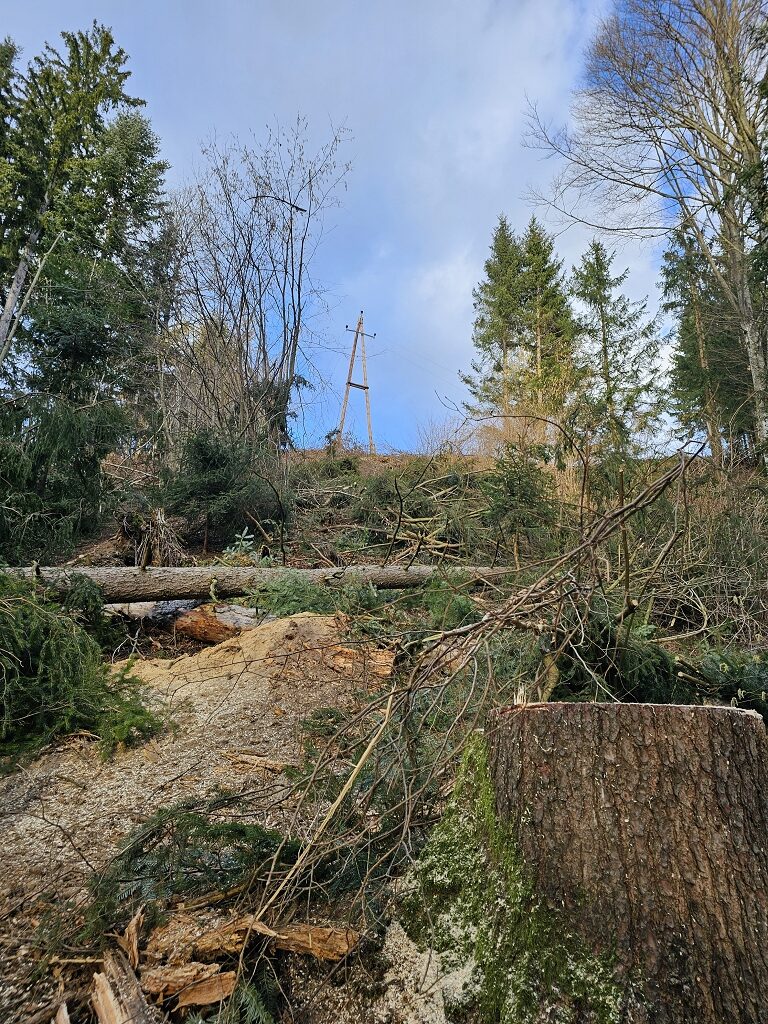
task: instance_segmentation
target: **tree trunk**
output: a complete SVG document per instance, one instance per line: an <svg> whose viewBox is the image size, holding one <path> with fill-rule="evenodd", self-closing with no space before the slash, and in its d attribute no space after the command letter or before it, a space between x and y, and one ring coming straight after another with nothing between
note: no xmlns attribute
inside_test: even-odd
<svg viewBox="0 0 768 1024"><path fill-rule="evenodd" d="M618 976L628 993L632 984L644 997L643 1009L625 1009L621 1021L660 1024L766 1024L768 1018L768 742L763 721L754 713L724 707L576 703L520 706L496 711L490 721L490 763L499 817L511 823L523 862L542 900L597 952L615 953Z"/></svg>
<svg viewBox="0 0 768 1024"><path fill-rule="evenodd" d="M13 322L13 315L19 302L24 285L28 274L34 248L40 236L41 228L37 227L31 232L23 250L13 278L8 290L3 308L0 314L0 366L4 362L10 349L9 337Z"/></svg>
<svg viewBox="0 0 768 1024"><path fill-rule="evenodd" d="M445 572L439 567L416 565L410 567L365 565L311 569L213 566L183 567L78 567L74 569L50 568L12 568L5 571L29 578L37 578L47 586L60 591L68 589L72 575L86 576L100 589L105 602L110 603L202 598L211 595L216 599L240 595L293 575L318 585L370 584L382 589L404 589L418 586ZM516 573L513 567L485 567L461 566L450 569L450 581L460 579L465 582L498 580Z"/></svg>

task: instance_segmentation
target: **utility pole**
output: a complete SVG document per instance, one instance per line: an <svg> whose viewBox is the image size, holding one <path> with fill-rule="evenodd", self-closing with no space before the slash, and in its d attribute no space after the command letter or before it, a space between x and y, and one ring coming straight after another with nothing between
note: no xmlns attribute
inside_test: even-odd
<svg viewBox="0 0 768 1024"><path fill-rule="evenodd" d="M351 387L364 391L365 398L369 446L369 454L376 454L375 444L373 438L366 356L365 341L366 337L376 338L376 334L368 335L364 332L363 310L361 311L355 329L345 390L337 433L338 444L342 444L343 432ZM358 341L360 345L363 384L352 381L356 358ZM351 332L351 328L347 324L344 330Z"/></svg>

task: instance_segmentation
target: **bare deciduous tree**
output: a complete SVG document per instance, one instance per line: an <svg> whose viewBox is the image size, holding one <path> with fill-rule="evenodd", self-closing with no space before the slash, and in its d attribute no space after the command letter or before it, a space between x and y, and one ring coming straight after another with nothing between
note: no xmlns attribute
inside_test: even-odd
<svg viewBox="0 0 768 1024"><path fill-rule="evenodd" d="M290 130L274 129L262 145L209 143L203 150L206 163L198 178L176 197L175 216L179 240L179 259L173 320L161 342L160 368L167 435L177 436L202 425L233 437L262 439L266 436L279 445L285 441L290 400L302 381L299 371L301 355L311 336L310 321L322 295L310 272L322 236L324 213L335 204L349 165L337 162L345 132L338 131L315 153L307 152L307 124L299 118Z"/></svg>
<svg viewBox="0 0 768 1024"><path fill-rule="evenodd" d="M760 144L766 130L768 105L758 86L765 73L765 48L758 29L768 17L767 0L616 0L613 13L602 22L588 50L583 83L575 98L572 129L552 131L534 108L532 116L532 141L565 161L547 201L567 217L606 230L658 237L679 225L691 234L709 264L738 320L752 376L757 441L768 442L768 331L750 283L750 253L756 241L747 191L743 188L744 170L760 163Z"/></svg>

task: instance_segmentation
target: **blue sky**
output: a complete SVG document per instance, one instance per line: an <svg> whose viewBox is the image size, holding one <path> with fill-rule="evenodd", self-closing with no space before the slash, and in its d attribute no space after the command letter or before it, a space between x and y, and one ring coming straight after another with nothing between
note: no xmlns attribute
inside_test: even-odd
<svg viewBox="0 0 768 1024"><path fill-rule="evenodd" d="M567 118L570 90L578 79L581 53L608 0L376 0L354 3L349 0L132 0L36 0L26 5L4 3L2 33L12 35L29 58L63 29L85 28L95 19L112 27L117 41L131 55L131 92L147 100L147 111L170 163L169 185L182 184L198 160L200 142L211 135L262 136L267 124L306 116L319 142L330 134L330 125L345 125L351 133L345 156L353 163L340 209L331 211L313 275L327 286L330 311L320 327L326 350L315 354L323 380L307 398L307 409L296 430L299 444L312 444L337 423L350 339L343 329L364 308L367 330L378 333L368 350L375 439L381 450L417 447L425 426L446 419L466 395L457 375L471 363L472 289L480 278L497 215L504 210L514 227L523 228L533 212L524 199L528 186L547 181L555 168L522 144L528 97L556 122ZM655 305L655 259L651 250L626 245L616 263L632 269L627 291L637 298L649 293ZM578 260L589 234L574 227L558 237L558 248L568 267ZM365 431L362 393L352 392L350 422L358 437Z"/></svg>

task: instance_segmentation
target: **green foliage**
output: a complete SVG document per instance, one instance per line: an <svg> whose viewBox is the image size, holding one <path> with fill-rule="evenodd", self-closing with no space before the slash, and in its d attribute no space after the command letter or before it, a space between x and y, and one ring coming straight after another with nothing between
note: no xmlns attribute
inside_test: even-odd
<svg viewBox="0 0 768 1024"><path fill-rule="evenodd" d="M485 741L478 736L466 749L451 800L416 863L414 887L405 900L404 915L413 937L443 953L443 963L458 966L473 962L473 975L468 998L483 1024L532 1024L547 1013L549 1018L618 1024L622 1017L622 995L615 982L610 961L589 951L564 919L542 903L520 857L514 834L495 817L495 798L488 771Z"/></svg>
<svg viewBox="0 0 768 1024"><path fill-rule="evenodd" d="M423 592L423 602L431 617L432 628L449 630L478 620L482 613L469 596L458 588L451 585L450 581L436 577L428 582Z"/></svg>
<svg viewBox="0 0 768 1024"><path fill-rule="evenodd" d="M230 541L249 513L264 524L286 522L287 514L285 503L266 475L259 471L259 464L264 461L263 452L244 441L238 441L204 428L188 436L183 444L179 469L167 475L164 487L164 500L170 510L183 514L192 525L203 521L206 541L212 537L220 541Z"/></svg>
<svg viewBox="0 0 768 1024"><path fill-rule="evenodd" d="M506 531L513 534L523 531L529 533L550 527L555 520L556 508L553 491L553 479L544 466L553 459L551 449L544 445L524 446L509 444L503 448L496 461L492 472L483 480L482 489L488 500L487 519L489 523L502 527Z"/></svg>
<svg viewBox="0 0 768 1024"><path fill-rule="evenodd" d="M730 305L708 262L704 259L691 236L681 230L676 232L664 256L662 279L666 311L677 315L674 356L671 368L673 411L682 425L708 434L713 456L718 457L724 439L752 438L754 432L753 385L739 327Z"/></svg>
<svg viewBox="0 0 768 1024"><path fill-rule="evenodd" d="M0 56L0 220L0 292L5 294L17 269L24 288L33 272L40 275L28 297L17 299L13 332L0 337L0 477L5 494L0 511L0 556L11 562L53 558L97 525L109 501L102 463L137 426L129 423L127 399L141 392L145 371L142 357L164 304L165 284L159 265L166 255L154 226L160 213L164 163L158 159L159 144L145 119L134 109L141 103L125 94L127 54L116 46L109 30L96 24L87 32L63 33L63 51L47 46L23 74L16 68L17 48L6 40ZM18 262L23 251L29 265Z"/></svg>
<svg viewBox="0 0 768 1024"><path fill-rule="evenodd" d="M646 319L647 301L633 302L618 290L626 280L628 271L612 278L611 269L616 253L608 253L602 243L593 241L573 274L572 291L584 306L582 356L587 373L587 393L582 398L575 413L578 423L587 430L596 443L602 459L625 455L636 448L638 436L648 429L657 413L656 378L658 374L657 358L659 346L657 321Z"/></svg>
<svg viewBox="0 0 768 1024"><path fill-rule="evenodd" d="M283 617L305 612L328 614L341 611L351 615L379 608L382 599L375 587L368 584L350 584L340 587L328 586L312 582L300 573L286 570L273 580L264 583L249 599L249 603L278 617Z"/></svg>
<svg viewBox="0 0 768 1024"><path fill-rule="evenodd" d="M134 832L104 872L93 879L89 931L97 935L104 926L113 926L129 918L141 904L152 903L157 911L171 898L227 890L246 880L257 882L261 872L293 864L300 847L277 832L255 824L231 819L232 808L240 798L225 793L203 802L184 801L158 811Z"/></svg>
<svg viewBox="0 0 768 1024"><path fill-rule="evenodd" d="M768 722L768 661L765 654L707 649L690 659L696 665L691 670L698 682L698 691L704 698L722 704L728 704L756 711Z"/></svg>
<svg viewBox="0 0 768 1024"><path fill-rule="evenodd" d="M27 562L33 558L45 562L68 550L79 536L86 534L96 526L108 504L109 494L101 462L116 446L128 427L125 412L112 402L84 407L62 398L40 396L30 399L18 397L0 405L0 480L4 493L0 511L0 558L12 565Z"/></svg>
<svg viewBox="0 0 768 1024"><path fill-rule="evenodd" d="M501 215L493 239L490 256L485 265L485 278L474 292L476 318L473 339L479 358L473 365L474 375L464 376L476 403L471 412L510 413L513 405L521 406L531 414L546 416L560 414L578 381L578 372L573 360L573 346L578 329L568 298L562 275L562 263L555 257L553 240L533 217L521 239L512 232L505 217Z"/></svg>
<svg viewBox="0 0 768 1024"><path fill-rule="evenodd" d="M648 636L654 631L629 620L619 625L606 611L592 610L584 629L579 629L558 659L560 681L552 696L556 700L617 700L626 702L687 704L700 702L691 683L679 677L674 658Z"/></svg>
<svg viewBox="0 0 768 1024"><path fill-rule="evenodd" d="M144 704L139 684L126 672L110 678L98 645L73 618L36 591L34 585L3 573L0 577L0 753L7 756L38 747L56 736L81 729L101 735L104 754L110 754L119 743L128 744L140 741L159 730L161 722ZM76 595L71 590L68 598L73 608Z"/></svg>

